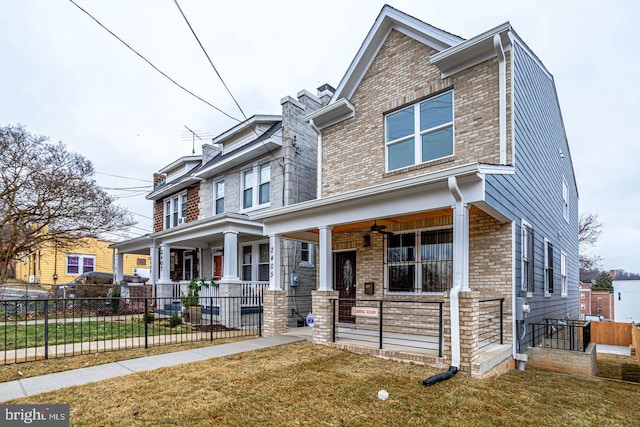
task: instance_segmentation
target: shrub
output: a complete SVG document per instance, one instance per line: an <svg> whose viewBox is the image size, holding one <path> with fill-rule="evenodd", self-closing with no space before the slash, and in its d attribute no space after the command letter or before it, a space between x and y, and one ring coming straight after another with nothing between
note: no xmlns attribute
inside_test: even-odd
<svg viewBox="0 0 640 427"><path fill-rule="evenodd" d="M143 321L146 323L150 323L154 321L155 319L155 317L153 313L144 313L143 316Z"/></svg>
<svg viewBox="0 0 640 427"><path fill-rule="evenodd" d="M175 314L171 316L170 321L169 323L172 328L179 326L182 322L182 320L179 315Z"/></svg>

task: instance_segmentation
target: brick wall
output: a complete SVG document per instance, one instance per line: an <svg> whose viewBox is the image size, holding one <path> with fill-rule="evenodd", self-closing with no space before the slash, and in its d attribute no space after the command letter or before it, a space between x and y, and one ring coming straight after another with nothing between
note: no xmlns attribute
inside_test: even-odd
<svg viewBox="0 0 640 427"><path fill-rule="evenodd" d="M164 204L163 200L154 200L153 223L153 231L158 232L163 230L164 212Z"/></svg>
<svg viewBox="0 0 640 427"><path fill-rule="evenodd" d="M191 187L187 191L187 213L186 218L187 222L195 221L199 219L200 211L200 195L199 197L200 190L200 186L196 185Z"/></svg>
<svg viewBox="0 0 640 427"><path fill-rule="evenodd" d="M322 193L323 197L420 174L475 162L499 164L498 73L497 60L492 59L446 79L441 79L439 70L429 63L429 59L436 51L396 31L392 31L368 70L350 101L355 105L355 117L323 130L322 176ZM413 103L429 95L448 88L454 88L455 157L440 160L385 174L384 123L384 113L396 108Z"/></svg>

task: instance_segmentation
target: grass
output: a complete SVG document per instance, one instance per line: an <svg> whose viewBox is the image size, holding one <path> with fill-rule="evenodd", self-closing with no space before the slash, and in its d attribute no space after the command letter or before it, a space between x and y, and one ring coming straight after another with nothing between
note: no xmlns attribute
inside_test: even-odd
<svg viewBox="0 0 640 427"><path fill-rule="evenodd" d="M460 375L431 387L422 386L423 379L440 371L426 367L359 355L304 342L131 375L124 380L119 378L11 401L11 403L70 403L72 425L77 426L214 426L307 426L493 425L616 426L637 425L637 403L640 398L640 385L598 378L588 379L527 369L523 372L515 370L496 378L476 380ZM391 397L385 401L378 400L377 393L380 389L387 389Z"/></svg>
<svg viewBox="0 0 640 427"><path fill-rule="evenodd" d="M116 322L98 321L84 321L49 324L48 341L49 345L65 344L137 337L143 337L145 333L143 321ZM30 324L28 325L17 325L0 326L0 335L3 339L2 346L4 350L13 350L17 348L44 346L45 324ZM170 328L168 320L161 322L156 322L148 327L148 336L178 334L192 331L190 326L182 325L176 328Z"/></svg>

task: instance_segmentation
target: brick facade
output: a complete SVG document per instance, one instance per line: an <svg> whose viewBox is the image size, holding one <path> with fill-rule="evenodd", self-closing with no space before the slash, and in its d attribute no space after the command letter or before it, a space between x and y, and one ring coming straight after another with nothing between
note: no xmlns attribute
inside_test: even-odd
<svg viewBox="0 0 640 427"><path fill-rule="evenodd" d="M428 62L437 51L393 29L350 100L355 107L355 117L342 122L323 130L322 171L322 197L328 196L388 182L403 178L476 162L491 164L499 164L498 67L497 59L489 60L446 79L442 79L439 70ZM454 156L396 171L385 173L384 114L394 109L410 104L449 88L454 88ZM508 118L507 141L511 136ZM508 84L507 105L511 104ZM507 144L508 155L510 159L510 144ZM507 68L507 83L511 71Z"/></svg>

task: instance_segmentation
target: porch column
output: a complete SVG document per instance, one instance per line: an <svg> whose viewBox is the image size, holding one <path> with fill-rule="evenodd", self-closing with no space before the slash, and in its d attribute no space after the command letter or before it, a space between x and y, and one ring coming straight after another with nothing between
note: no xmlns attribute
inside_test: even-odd
<svg viewBox="0 0 640 427"><path fill-rule="evenodd" d="M122 281L124 277L123 268L124 270L124 254L119 251L117 252L115 261L116 263L116 283L118 283Z"/></svg>
<svg viewBox="0 0 640 427"><path fill-rule="evenodd" d="M280 237L276 235L269 236L270 241L269 258L270 263L269 286L269 290L282 290L281 273L281 259L280 255L281 243Z"/></svg>
<svg viewBox="0 0 640 427"><path fill-rule="evenodd" d="M459 286L461 292L470 291L469 282L469 208L467 204L458 203L452 207L454 212L453 235L453 287Z"/></svg>
<svg viewBox="0 0 640 427"><path fill-rule="evenodd" d="M242 290L240 280L238 276L238 231L232 230L228 230L224 232L224 245L223 268L222 276L220 280L219 291L220 298L219 317L220 323L225 326L231 328L239 328L241 325L241 302Z"/></svg>
<svg viewBox="0 0 640 427"><path fill-rule="evenodd" d="M170 299L173 298L172 292L173 286L170 276L170 247L166 244L163 243L159 245L160 278L157 282L156 289L156 297L161 298L166 298Z"/></svg>
<svg viewBox="0 0 640 427"><path fill-rule="evenodd" d="M333 291L332 268L332 226L321 226L319 229L319 282L320 280L318 291Z"/></svg>

